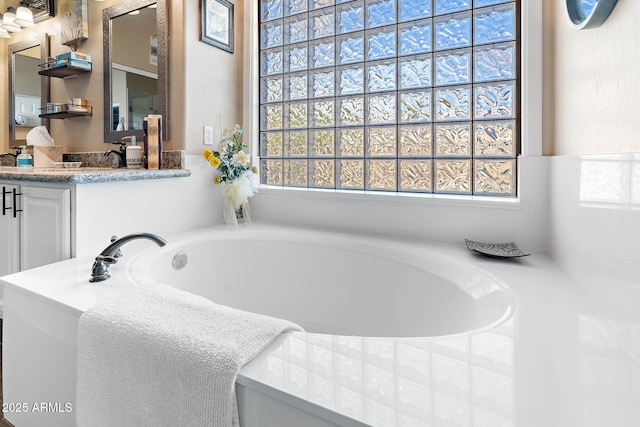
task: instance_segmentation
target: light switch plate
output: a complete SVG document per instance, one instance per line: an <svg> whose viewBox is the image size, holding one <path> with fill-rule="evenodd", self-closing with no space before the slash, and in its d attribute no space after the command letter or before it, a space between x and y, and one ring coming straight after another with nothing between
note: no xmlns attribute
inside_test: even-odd
<svg viewBox="0 0 640 427"><path fill-rule="evenodd" d="M213 134L213 127L209 126L204 126L203 135L203 141L204 145L213 145L214 141Z"/></svg>

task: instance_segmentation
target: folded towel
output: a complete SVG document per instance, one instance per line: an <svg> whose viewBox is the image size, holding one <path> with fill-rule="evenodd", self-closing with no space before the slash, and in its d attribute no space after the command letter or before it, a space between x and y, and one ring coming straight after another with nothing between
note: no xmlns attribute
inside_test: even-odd
<svg viewBox="0 0 640 427"><path fill-rule="evenodd" d="M81 426L238 426L238 420L235 393L235 378L240 368L254 357L282 332L302 329L292 322L238 310L216 304L204 298L164 285L155 284L134 287L92 307L81 316L78 326L78 347L76 417L77 425Z"/></svg>

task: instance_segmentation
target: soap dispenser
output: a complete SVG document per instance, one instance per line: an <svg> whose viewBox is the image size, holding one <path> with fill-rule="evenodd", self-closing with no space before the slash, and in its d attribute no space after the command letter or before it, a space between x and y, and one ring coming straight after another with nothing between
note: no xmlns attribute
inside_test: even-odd
<svg viewBox="0 0 640 427"><path fill-rule="evenodd" d="M33 167L33 157L27 151L26 146L20 146L19 148L19 152L16 158L16 166L21 167Z"/></svg>
<svg viewBox="0 0 640 427"><path fill-rule="evenodd" d="M136 145L137 141L135 135L130 137L126 137L131 139L131 144L126 147L126 160L127 168L132 169L137 169L142 167L143 155L143 151L141 146Z"/></svg>

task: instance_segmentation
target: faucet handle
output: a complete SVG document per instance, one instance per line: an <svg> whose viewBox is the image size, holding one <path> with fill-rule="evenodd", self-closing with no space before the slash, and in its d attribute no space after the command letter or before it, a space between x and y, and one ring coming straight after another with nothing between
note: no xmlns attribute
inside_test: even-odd
<svg viewBox="0 0 640 427"><path fill-rule="evenodd" d="M121 249L119 248L113 256L115 259L114 263L118 261L116 260L121 257L123 255ZM110 241L112 243L119 239L118 238L116 235L112 235Z"/></svg>

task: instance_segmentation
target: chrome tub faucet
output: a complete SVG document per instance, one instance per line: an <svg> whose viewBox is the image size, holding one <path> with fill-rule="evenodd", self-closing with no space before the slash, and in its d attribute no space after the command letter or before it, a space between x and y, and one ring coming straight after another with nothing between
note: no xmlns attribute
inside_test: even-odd
<svg viewBox="0 0 640 427"><path fill-rule="evenodd" d="M118 239L115 235L111 239L111 244L106 247L95 259L95 261L92 267L92 273L89 282L98 282L106 280L111 277L108 271L108 266L117 263L122 254L120 247L130 241L140 239L147 239L155 242L158 246L162 247L166 245L166 240L159 236L149 233L137 233L125 236Z"/></svg>

